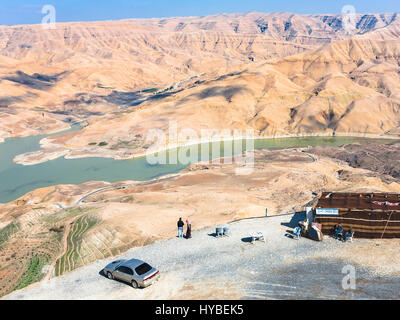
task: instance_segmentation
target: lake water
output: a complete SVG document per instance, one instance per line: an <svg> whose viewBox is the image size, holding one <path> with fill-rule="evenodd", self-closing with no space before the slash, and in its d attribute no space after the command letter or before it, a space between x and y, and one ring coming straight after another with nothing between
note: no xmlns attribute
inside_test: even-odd
<svg viewBox="0 0 400 320"><path fill-rule="evenodd" d="M39 142L43 138L81 129L79 125L74 125L69 130L55 134L32 136L24 138L11 138L0 144L0 204L15 200L30 191L47 186L62 184L78 184L88 181L106 181L111 183L126 180L146 181L164 175L178 172L189 165L183 163L160 165L150 165L145 157L128 160L118 160L103 158L87 158L68 160L62 158L31 166L20 165L13 162L15 156L23 153L35 151L40 149ZM280 149L324 145L335 146L357 142L366 143L373 140L385 143L394 140L361 138L355 137L306 137L302 138L286 138L255 140L254 149ZM177 150L166 151L168 155ZM223 155L223 144L221 144L221 155Z"/></svg>

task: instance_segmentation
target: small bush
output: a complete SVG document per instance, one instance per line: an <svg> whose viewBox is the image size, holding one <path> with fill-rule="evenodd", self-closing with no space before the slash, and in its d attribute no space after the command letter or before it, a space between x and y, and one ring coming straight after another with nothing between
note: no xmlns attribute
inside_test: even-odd
<svg viewBox="0 0 400 320"><path fill-rule="evenodd" d="M101 142L100 141L99 146L105 146L109 144L106 142Z"/></svg>
<svg viewBox="0 0 400 320"><path fill-rule="evenodd" d="M97 145L97 143L96 142L92 142L87 145L92 146Z"/></svg>

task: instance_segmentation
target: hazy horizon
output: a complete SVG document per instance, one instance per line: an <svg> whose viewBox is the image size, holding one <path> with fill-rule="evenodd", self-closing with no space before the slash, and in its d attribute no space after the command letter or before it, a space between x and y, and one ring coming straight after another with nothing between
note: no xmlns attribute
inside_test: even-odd
<svg viewBox="0 0 400 320"><path fill-rule="evenodd" d="M352 1L351 3L343 1L333 1L323 2L312 0L303 3L291 0L280 3L269 1L250 0L244 3L240 1L217 1L206 0L201 3L190 1L171 0L167 3L161 0L146 0L134 1L118 0L111 3L107 1L78 1L54 0L50 3L39 0L17 0L13 1L5 1L0 4L0 25L11 25L40 24L43 17L42 9L44 5L52 5L56 10L56 22L84 22L117 20L186 17L198 17L222 14L245 14L250 12L269 13L279 13L284 12L305 15L332 14L341 14L343 6L352 5L358 14L379 13L379 14L399 12L397 1L383 0L379 2L371 1Z"/></svg>

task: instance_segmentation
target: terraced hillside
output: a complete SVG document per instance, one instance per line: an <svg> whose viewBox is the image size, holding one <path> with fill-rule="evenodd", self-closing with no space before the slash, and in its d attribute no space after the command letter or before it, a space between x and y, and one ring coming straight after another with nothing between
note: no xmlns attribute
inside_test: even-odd
<svg viewBox="0 0 400 320"><path fill-rule="evenodd" d="M12 223L5 222L5 226L0 229L0 297L14 290L21 289L35 282L64 274L97 260L120 254L130 248L148 243L147 238L139 239L136 234L128 235L121 233L121 227L114 228L104 223L98 213L98 208L91 206L84 206L66 209L60 209L53 204L45 201L41 207L25 206L26 212L14 217ZM11 217L7 216L0 226Z"/></svg>
<svg viewBox="0 0 400 320"><path fill-rule="evenodd" d="M67 226L69 230L65 232L65 238L64 249L65 253L56 261L55 269L55 273L57 276L74 269L77 267L85 265L85 260L88 264L88 258L82 255L82 244L84 235L97 223L97 219L87 215L85 215L78 218ZM96 260L96 257L92 257L92 261Z"/></svg>
<svg viewBox="0 0 400 320"><path fill-rule="evenodd" d="M69 209L57 211L42 207L34 209L29 213L18 218L0 230L0 296L13 290L20 289L40 280L46 276L54 273L52 266L61 252L67 252L55 262L63 266L55 271L56 275L71 270L84 264L80 262L80 247L85 235L96 223L97 219L88 212L92 210L87 208ZM64 238L69 240L64 243Z"/></svg>

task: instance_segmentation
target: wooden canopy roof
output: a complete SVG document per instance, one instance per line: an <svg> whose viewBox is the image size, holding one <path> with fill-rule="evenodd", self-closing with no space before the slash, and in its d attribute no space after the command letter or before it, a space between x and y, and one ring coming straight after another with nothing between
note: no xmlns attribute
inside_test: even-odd
<svg viewBox="0 0 400 320"><path fill-rule="evenodd" d="M344 193L328 192L324 192L321 196L315 208L332 208L342 210L349 210L353 209L357 210L380 211L400 211L400 194L384 193Z"/></svg>

